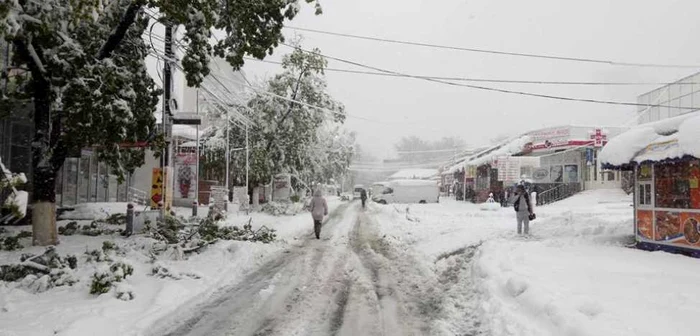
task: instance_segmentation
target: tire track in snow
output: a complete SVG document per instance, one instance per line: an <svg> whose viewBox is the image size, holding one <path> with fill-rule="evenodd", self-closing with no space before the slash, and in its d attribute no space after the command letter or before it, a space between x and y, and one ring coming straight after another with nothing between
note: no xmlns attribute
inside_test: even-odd
<svg viewBox="0 0 700 336"><path fill-rule="evenodd" d="M155 329L162 329L152 334L172 336L189 335L222 335L233 330L244 329L242 335L255 334L249 330L263 331L274 329L276 319L274 314L279 312L279 303L287 301L288 296L293 296L301 280L297 275L315 272L321 264L312 262L310 271L304 267L310 264L303 259L310 256L314 260L321 260L330 247L327 243L318 248L309 247L315 239L309 235L300 246L294 247L252 272L234 285L221 289L211 296L210 300L197 304L192 308L184 307L162 321L158 321ZM347 212L349 205L345 204L336 209L324 223L324 229L329 230L337 226L342 219L341 215ZM174 326L158 327L169 323L178 323ZM260 297L261 293L271 292L267 297Z"/></svg>
<svg viewBox="0 0 700 336"><path fill-rule="evenodd" d="M365 213L361 213L357 220L350 237L350 244L354 252L359 258L361 264L371 275L372 284L380 315L381 335L431 335L429 323L433 317L420 309L412 309L415 305L420 305L425 298L413 295L416 288L412 288L411 283L403 278L408 270L406 266L417 265L409 260L400 260L409 257L402 255L398 258L391 250L391 246L385 244L373 228L377 224L372 222Z"/></svg>

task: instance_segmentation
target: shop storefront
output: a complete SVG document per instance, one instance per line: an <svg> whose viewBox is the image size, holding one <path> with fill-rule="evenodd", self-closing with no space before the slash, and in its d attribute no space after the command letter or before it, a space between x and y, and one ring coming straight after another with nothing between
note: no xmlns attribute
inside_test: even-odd
<svg viewBox="0 0 700 336"><path fill-rule="evenodd" d="M614 140L600 154L606 168L621 170L630 170L634 172L634 229L637 242L640 248L655 250L683 251L700 258L700 147L696 144L700 138L700 115L690 118L683 118L660 125L650 124L638 127Z"/></svg>
<svg viewBox="0 0 700 336"><path fill-rule="evenodd" d="M83 150L80 157L76 158L67 158L57 177L56 188L56 202L58 206L69 206L81 203L90 202L126 202L128 198L131 176L127 175L122 183L118 181L117 176L113 174L107 165L103 162L99 162L94 152L89 150Z"/></svg>
<svg viewBox="0 0 700 336"><path fill-rule="evenodd" d="M696 254L700 257L700 189L697 184L700 179L700 160L693 158L675 162L642 164L635 167L636 184L635 199L635 231L639 242L649 244L652 249L662 245L673 247L694 249Z"/></svg>

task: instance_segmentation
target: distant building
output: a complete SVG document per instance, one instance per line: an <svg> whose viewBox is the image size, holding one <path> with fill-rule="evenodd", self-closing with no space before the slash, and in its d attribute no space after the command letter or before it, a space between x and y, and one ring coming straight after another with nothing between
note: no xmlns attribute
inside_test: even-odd
<svg viewBox="0 0 700 336"><path fill-rule="evenodd" d="M585 189L620 188L624 177L620 172L604 170L598 159L599 150L611 139L627 129L623 127L559 126L530 131L484 150L448 170L454 173L456 183L465 184L465 189L460 186L456 188L466 193L474 191L471 200L482 203L487 198L489 193L504 194L507 189L517 183L526 182L539 192L546 201L553 201L564 198Z"/></svg>

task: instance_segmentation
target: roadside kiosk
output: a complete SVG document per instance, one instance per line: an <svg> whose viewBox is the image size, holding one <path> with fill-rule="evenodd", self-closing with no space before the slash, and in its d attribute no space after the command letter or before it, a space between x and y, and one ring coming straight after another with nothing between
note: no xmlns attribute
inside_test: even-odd
<svg viewBox="0 0 700 336"><path fill-rule="evenodd" d="M700 113L691 113L653 123L640 125L612 139L602 151L600 157L605 169L634 170L634 231L638 248L650 250L661 250L686 254L700 258Z"/></svg>

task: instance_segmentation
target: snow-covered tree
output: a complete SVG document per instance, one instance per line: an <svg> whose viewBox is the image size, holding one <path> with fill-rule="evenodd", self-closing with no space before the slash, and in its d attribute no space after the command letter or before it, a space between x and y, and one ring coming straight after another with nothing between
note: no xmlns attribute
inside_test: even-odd
<svg viewBox="0 0 700 336"><path fill-rule="evenodd" d="M340 175L348 168L354 145L354 136L341 130L338 126L345 121L344 107L326 92L326 83L323 71L327 63L317 49L310 53L297 49L283 58L283 71L256 88L254 94L245 106L237 105L233 107L252 121L249 131L250 166L249 185L253 187L269 183L274 175L281 173L292 173L306 182L327 182L331 177ZM225 118L220 114L221 122L213 123L216 125L206 143L220 157L224 155L223 148L225 144ZM232 151L231 157L232 171L231 181L245 182L245 151ZM230 149L245 147L245 131L236 121L230 121Z"/></svg>
<svg viewBox="0 0 700 336"><path fill-rule="evenodd" d="M352 160L354 154L355 134L346 131L336 125L331 127L324 127L318 130L318 141L312 146L308 152L306 168L296 174L308 183L314 182L319 183L329 183L333 180L337 180L346 174Z"/></svg>
<svg viewBox="0 0 700 336"><path fill-rule="evenodd" d="M147 27L149 16L144 9L151 8L161 14L160 22L185 28L183 41L188 47L182 61L189 86L199 85L209 71L208 63L212 55L223 57L236 69L242 67L245 54L263 59L282 39L281 30L285 20L294 18L299 10L299 0L40 0L0 0L0 36L13 45L12 67L26 70L25 75L16 77L17 84L6 100L17 101L32 100L34 107L35 136L32 143L33 157L33 215L34 243L41 245L57 244L58 239L55 222L55 178L69 152L88 146L99 147L99 156L109 164L120 177L144 161L143 149L123 149L119 143L142 141L153 138L155 126L154 114L159 93L153 81L147 74L144 60L149 51L141 36ZM214 29L225 32L225 37L212 44L210 40ZM317 14L321 7L316 3Z"/></svg>
<svg viewBox="0 0 700 336"><path fill-rule="evenodd" d="M266 84L266 91L276 96L262 93L255 96L248 104L251 118L255 123L250 132L251 143L250 158L252 174L250 176L251 185L267 184L276 173L296 173L313 169L314 162L309 157L315 155L316 146L319 142L319 130L327 123L342 123L345 119L344 107L326 92L326 82L322 72L328 63L316 48L311 54L295 48L292 53L285 56L282 63L283 72L270 79ZM310 106L320 107L322 110Z"/></svg>

